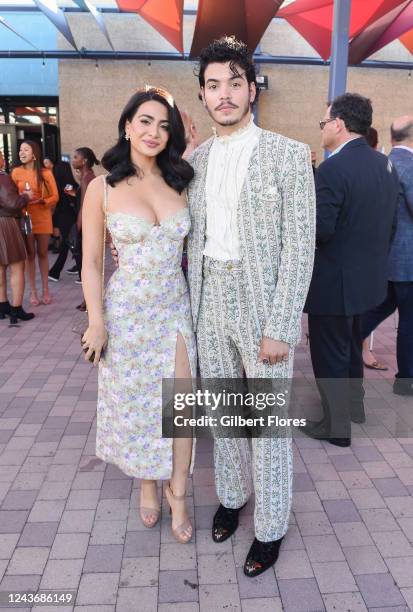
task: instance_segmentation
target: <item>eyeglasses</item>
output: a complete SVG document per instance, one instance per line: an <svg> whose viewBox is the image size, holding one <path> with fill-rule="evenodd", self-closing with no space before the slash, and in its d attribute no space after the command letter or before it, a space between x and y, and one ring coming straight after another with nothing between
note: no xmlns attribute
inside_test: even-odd
<svg viewBox="0 0 413 612"><path fill-rule="evenodd" d="M323 130L326 124L330 122L335 121L336 118L330 118L328 119L319 121L319 125L321 130Z"/></svg>

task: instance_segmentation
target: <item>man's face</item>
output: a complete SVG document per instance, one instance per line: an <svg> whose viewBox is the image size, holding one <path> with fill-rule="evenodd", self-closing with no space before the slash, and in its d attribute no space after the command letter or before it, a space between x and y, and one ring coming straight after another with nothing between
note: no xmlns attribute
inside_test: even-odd
<svg viewBox="0 0 413 612"><path fill-rule="evenodd" d="M338 146L337 141L337 132L339 119L331 119L330 113L331 107L328 108L323 118L324 126L322 129L321 138L321 144L323 148L332 151Z"/></svg>
<svg viewBox="0 0 413 612"><path fill-rule="evenodd" d="M254 101L256 92L254 83L248 84L245 73L240 66L235 64L236 74L231 70L229 61L226 63L212 63L208 65L204 73L205 85L202 89L202 94L203 100L208 112L212 118L218 125L225 126L235 126L241 122L250 112L250 105Z"/></svg>

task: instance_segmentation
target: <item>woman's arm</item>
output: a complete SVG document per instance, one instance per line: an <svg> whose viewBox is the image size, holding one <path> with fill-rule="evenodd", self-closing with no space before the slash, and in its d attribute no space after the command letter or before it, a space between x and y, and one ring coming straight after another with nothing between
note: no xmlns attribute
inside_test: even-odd
<svg viewBox="0 0 413 612"><path fill-rule="evenodd" d="M102 284L104 236L103 187L103 178L99 177L90 182L85 195L82 209L83 245L82 274L82 285L88 313L89 326L83 337L84 349L87 349L85 359L88 360L95 352L94 365L98 363L101 353L107 341L107 336L104 324L102 297Z"/></svg>
<svg viewBox="0 0 413 612"><path fill-rule="evenodd" d="M16 213L16 216L27 204L30 198L33 194L30 192L19 195L17 187L11 178L6 174L0 174L0 207L12 213Z"/></svg>
<svg viewBox="0 0 413 612"><path fill-rule="evenodd" d="M43 201L45 206L49 208L53 208L57 204L59 200L59 195L57 185L54 176L52 172L48 170L43 172L43 176L45 183L46 188L44 191L48 193L41 198Z"/></svg>

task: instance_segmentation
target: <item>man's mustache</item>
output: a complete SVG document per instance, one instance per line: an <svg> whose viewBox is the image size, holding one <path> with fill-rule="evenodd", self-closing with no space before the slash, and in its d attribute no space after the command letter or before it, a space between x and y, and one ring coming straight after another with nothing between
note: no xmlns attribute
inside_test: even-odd
<svg viewBox="0 0 413 612"><path fill-rule="evenodd" d="M229 102L224 102L226 103L221 103L217 108L216 106L215 110L220 110L224 107L238 108L238 106L233 104Z"/></svg>

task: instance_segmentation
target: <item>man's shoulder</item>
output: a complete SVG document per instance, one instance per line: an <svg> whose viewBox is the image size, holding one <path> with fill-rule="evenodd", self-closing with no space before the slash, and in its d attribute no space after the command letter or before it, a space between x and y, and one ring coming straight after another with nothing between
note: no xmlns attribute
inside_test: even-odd
<svg viewBox="0 0 413 612"><path fill-rule="evenodd" d="M292 149L305 150L309 149L309 145L300 141L290 138L279 133L263 129L261 131L261 139L265 142L270 146Z"/></svg>
<svg viewBox="0 0 413 612"><path fill-rule="evenodd" d="M389 158L395 166L399 165L413 170L413 153L405 149L394 147L389 154Z"/></svg>

